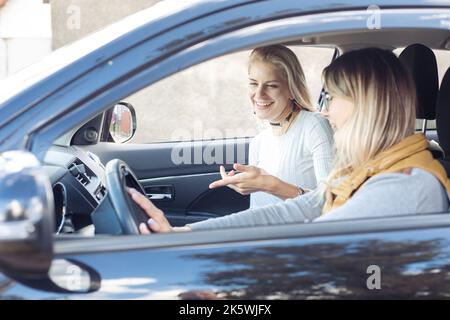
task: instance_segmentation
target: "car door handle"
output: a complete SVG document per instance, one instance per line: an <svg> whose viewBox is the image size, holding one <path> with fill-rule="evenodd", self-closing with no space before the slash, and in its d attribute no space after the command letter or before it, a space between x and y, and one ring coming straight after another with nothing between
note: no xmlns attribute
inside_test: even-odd
<svg viewBox="0 0 450 320"><path fill-rule="evenodd" d="M172 198L172 194L153 194L148 193L147 196L149 199L154 200L159 200L166 199L171 200Z"/></svg>
<svg viewBox="0 0 450 320"><path fill-rule="evenodd" d="M161 185L157 186L152 186L144 187L147 197L152 200L172 200L174 197L174 190L173 186L169 185Z"/></svg>

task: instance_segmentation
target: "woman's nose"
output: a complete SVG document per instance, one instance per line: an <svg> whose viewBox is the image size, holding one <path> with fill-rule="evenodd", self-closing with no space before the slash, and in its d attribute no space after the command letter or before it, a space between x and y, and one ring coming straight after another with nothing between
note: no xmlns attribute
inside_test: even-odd
<svg viewBox="0 0 450 320"><path fill-rule="evenodd" d="M255 93L255 97L261 97L265 95L264 88L263 86L258 86L257 88L256 86Z"/></svg>

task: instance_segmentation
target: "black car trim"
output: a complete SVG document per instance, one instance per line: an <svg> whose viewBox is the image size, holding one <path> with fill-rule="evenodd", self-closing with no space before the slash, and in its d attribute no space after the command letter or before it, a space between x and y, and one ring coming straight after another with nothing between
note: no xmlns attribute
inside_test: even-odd
<svg viewBox="0 0 450 320"><path fill-rule="evenodd" d="M146 236L97 236L92 238L75 236L59 236L55 238L54 247L54 255L84 254L130 250L174 248L179 247L220 245L246 242L288 240L294 238L314 238L328 236L344 236L360 234L418 230L437 228L450 228L450 214L446 213L409 216L400 216L387 218L354 220L298 224L252 227L175 233L157 234Z"/></svg>

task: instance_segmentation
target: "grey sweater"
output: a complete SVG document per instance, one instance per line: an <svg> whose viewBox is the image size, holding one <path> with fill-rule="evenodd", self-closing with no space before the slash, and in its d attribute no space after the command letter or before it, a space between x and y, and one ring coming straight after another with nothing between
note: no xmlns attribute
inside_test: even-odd
<svg viewBox="0 0 450 320"><path fill-rule="evenodd" d="M187 225L193 230L198 230L266 225L293 223L300 223L312 221L324 221L391 216L445 212L449 212L449 195L439 181L432 174L420 169L413 169L410 174L394 173L379 174L367 180L353 196L342 206L321 216L324 200L317 197L317 193L313 191L301 196L276 204L248 210L218 218L214 218Z"/></svg>

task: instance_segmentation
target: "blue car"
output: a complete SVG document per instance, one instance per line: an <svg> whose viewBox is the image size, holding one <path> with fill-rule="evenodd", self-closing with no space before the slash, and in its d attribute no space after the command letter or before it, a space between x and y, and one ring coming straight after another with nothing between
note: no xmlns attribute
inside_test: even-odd
<svg viewBox="0 0 450 320"><path fill-rule="evenodd" d="M450 135L446 109L450 106L446 56L450 49L450 1L413 1L399 0L359 1L220 0L188 1L168 0L127 18L69 46L57 50L41 62L23 70L0 84L0 299L295 299L450 298L450 215L446 212L398 217L270 226L185 233L140 235L137 226L146 216L128 197L126 188L132 186L147 194L175 226L229 214L249 208L249 198L226 188L209 190L208 185L219 178L218 164L204 160L181 164L172 162L173 148L180 147L194 155L212 146L223 148L229 169L233 162L247 162L235 150L248 150L249 138L152 143L125 143L144 129L137 126L141 118L138 105L127 98L143 89L151 88L191 67L262 45L279 43L300 48L328 48L331 53L328 63L344 52L357 48L376 46L400 53L409 64L416 80L419 100L418 130L425 130L434 154L447 168L445 155L450 154ZM168 119L150 111L148 115L173 125ZM425 58L426 52L433 54L438 60ZM310 55L311 62L320 58Z"/></svg>

